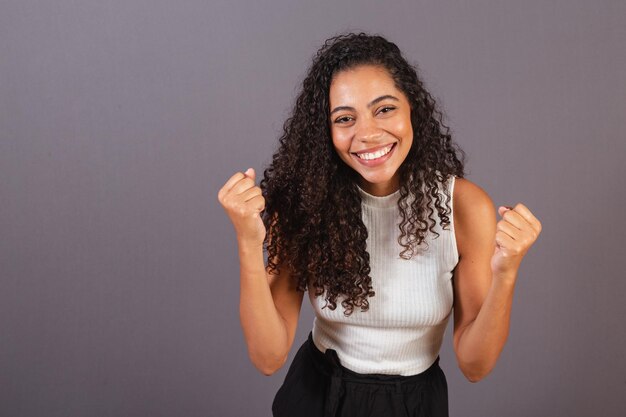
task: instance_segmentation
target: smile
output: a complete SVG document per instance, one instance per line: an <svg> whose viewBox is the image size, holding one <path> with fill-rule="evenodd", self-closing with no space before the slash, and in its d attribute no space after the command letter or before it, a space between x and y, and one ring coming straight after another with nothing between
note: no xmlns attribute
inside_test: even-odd
<svg viewBox="0 0 626 417"><path fill-rule="evenodd" d="M391 150L395 144L395 143L387 146L375 152L369 153L354 153L356 154L358 158L365 160L374 160L382 157L388 154Z"/></svg>

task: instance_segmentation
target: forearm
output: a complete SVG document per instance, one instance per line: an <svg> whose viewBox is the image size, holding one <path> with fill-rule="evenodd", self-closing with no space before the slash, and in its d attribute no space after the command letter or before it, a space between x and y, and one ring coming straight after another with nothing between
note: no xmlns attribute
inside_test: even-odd
<svg viewBox="0 0 626 417"><path fill-rule="evenodd" d="M480 380L492 370L508 338L513 297L516 274L504 277L494 275L492 281L490 289L475 320L464 328L459 338L457 350L457 356L460 368L469 380L473 382Z"/></svg>
<svg viewBox="0 0 626 417"><path fill-rule="evenodd" d="M265 374L270 374L283 365L284 359L287 354L288 339L286 327L283 319L277 310L274 303L267 278L264 263L262 246L251 246L239 241L240 275L240 318L243 331L247 344L250 357L256 367Z"/></svg>

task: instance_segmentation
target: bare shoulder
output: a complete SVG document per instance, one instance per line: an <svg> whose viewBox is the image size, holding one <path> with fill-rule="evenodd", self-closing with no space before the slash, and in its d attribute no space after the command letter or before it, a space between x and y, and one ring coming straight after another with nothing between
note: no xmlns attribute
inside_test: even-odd
<svg viewBox="0 0 626 417"><path fill-rule="evenodd" d="M453 198L454 224L456 232L457 245L461 254L465 249L476 243L476 239L483 240L487 238L491 239L495 233L496 221L496 214L495 207L492 200L486 191L473 182L465 178L456 178L454 187Z"/></svg>
<svg viewBox="0 0 626 417"><path fill-rule="evenodd" d="M493 203L485 190L466 178L456 178L454 182L454 208L459 208L455 212L462 215L475 210L495 210Z"/></svg>

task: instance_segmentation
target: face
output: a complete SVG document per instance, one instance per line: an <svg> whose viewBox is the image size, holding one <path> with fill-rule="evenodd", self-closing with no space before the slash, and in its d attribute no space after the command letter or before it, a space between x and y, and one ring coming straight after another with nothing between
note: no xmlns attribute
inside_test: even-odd
<svg viewBox="0 0 626 417"><path fill-rule="evenodd" d="M410 105L404 93L395 86L393 79L383 67L364 65L334 74L330 88L330 114L331 134L334 147L338 155L345 163L359 174L359 184L363 190L373 195L380 196L391 194L399 188L399 168L405 159L412 145L413 133L410 117Z"/></svg>

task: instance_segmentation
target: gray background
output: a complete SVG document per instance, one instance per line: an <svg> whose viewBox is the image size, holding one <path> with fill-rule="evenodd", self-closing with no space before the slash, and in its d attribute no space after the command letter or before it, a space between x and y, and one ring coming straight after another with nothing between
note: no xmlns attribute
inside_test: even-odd
<svg viewBox="0 0 626 417"><path fill-rule="evenodd" d="M449 384L452 416L626 416L626 353L624 283L626 112L626 1L611 1L298 1L280 0L251 2L135 0L61 1L0 1L0 416L270 416L270 403L288 368L268 378L259 374L248 359L238 317L238 262L233 228L217 200L217 191L236 170L266 167L312 55L327 37L349 29L379 32L398 44L412 62L418 65L430 91L439 99L456 140L468 153L468 178L487 190L496 205L524 202L542 222L545 230L520 269L509 340L494 372L477 385L465 381L455 364L449 328L441 355ZM311 329L312 313L306 297L293 353Z"/></svg>

